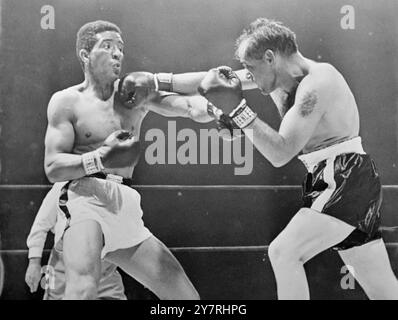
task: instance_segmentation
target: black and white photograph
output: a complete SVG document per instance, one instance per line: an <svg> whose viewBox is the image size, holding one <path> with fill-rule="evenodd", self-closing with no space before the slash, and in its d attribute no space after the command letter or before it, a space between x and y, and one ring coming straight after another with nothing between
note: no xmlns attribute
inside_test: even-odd
<svg viewBox="0 0 398 320"><path fill-rule="evenodd" d="M146 301L144 314L153 319L230 316L249 317L250 300L398 300L398 0L0 0L0 300L121 300Z"/></svg>

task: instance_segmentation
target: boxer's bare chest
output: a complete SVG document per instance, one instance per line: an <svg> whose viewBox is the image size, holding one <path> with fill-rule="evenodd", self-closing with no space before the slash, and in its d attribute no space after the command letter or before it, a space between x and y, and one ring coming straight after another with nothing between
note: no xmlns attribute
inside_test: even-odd
<svg viewBox="0 0 398 320"><path fill-rule="evenodd" d="M346 95L343 95L343 99L340 97L336 97L335 101L328 101L325 107L327 111L320 120L314 131L304 147L302 151L305 153L311 152L348 139L358 135L358 118L356 105L354 101L346 101ZM285 115L293 106L296 102L296 95L297 87L290 92L278 91L272 93L272 98L280 114L282 119Z"/></svg>
<svg viewBox="0 0 398 320"><path fill-rule="evenodd" d="M142 108L129 109L117 102L113 97L106 101L102 101L95 98L82 96L74 107L74 119L73 123L75 134L75 148L96 147L102 144L105 139L113 132L117 130L127 130L138 136L139 134L142 121L147 112Z"/></svg>

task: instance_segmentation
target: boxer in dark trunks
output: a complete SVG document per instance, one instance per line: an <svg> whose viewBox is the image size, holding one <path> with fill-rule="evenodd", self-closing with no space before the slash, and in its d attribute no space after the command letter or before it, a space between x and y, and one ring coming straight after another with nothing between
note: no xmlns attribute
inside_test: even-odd
<svg viewBox="0 0 398 320"><path fill-rule="evenodd" d="M306 58L298 51L295 35L291 30L280 23L265 19L258 19L238 38L236 55L263 94L270 94L283 118L278 132L257 117L243 98L240 81L236 74L226 68L211 69L201 83L199 91L216 107L222 110L229 120L226 124L243 130L261 154L277 167L283 166L300 153L299 159L304 163L308 171L303 190L304 205L270 245L268 253L276 276L278 295L279 299L309 299L309 289L303 264L326 249L335 248L345 263L352 267L355 277L371 299L398 299L398 282L392 270L384 243L378 230L380 222L381 184L373 161L363 150L359 133L359 118L358 109L353 95L343 76L330 64L316 62Z"/></svg>
<svg viewBox="0 0 398 320"><path fill-rule="evenodd" d="M298 50L295 34L287 27L276 21L260 18L253 22L242 34L237 41L236 55L245 68L235 73L230 68L222 67L210 70L207 74L202 72L172 75L168 78L174 91L185 94L197 92L199 85L199 92L209 100L211 109L223 126L243 131L262 155L276 167L283 166L298 154L308 171L303 188L304 205L270 245L268 252L276 278L279 299L309 299L309 289L303 264L326 249L335 248L346 265L351 266L355 277L370 299L398 299L398 282L392 270L384 243L378 230L380 222L381 184L373 161L363 150L359 133L359 118L358 109L353 95L343 76L329 63L318 63L304 57ZM242 90L259 88L263 94L271 96L282 118L279 132L273 129L253 112L242 97Z"/></svg>

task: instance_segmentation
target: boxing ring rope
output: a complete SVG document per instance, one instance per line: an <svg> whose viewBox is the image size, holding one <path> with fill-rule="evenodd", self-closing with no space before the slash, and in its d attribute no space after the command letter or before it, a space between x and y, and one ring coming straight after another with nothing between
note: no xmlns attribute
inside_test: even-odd
<svg viewBox="0 0 398 320"><path fill-rule="evenodd" d="M301 190L301 186L297 185L133 185L134 188L141 190L174 190L178 191L183 190L197 191L204 190L223 190L232 191L237 190L241 191L248 190L272 190L276 191L293 190ZM215 247L211 246L201 247L174 247L168 248L173 252L266 252L268 248L268 245L262 245L260 246L223 246ZM0 190L48 190L53 185L22 185L4 184L0 186ZM27 254L28 250L22 249L24 250L0 250L0 253L10 253L10 252L23 254ZM383 185L383 190L398 190L398 185ZM386 243L386 246L398 247L398 243L393 242L391 243ZM387 226L385 229L389 229ZM44 251L49 251L48 249Z"/></svg>
<svg viewBox="0 0 398 320"><path fill-rule="evenodd" d="M191 252L200 253L216 252L223 253L229 253L250 252L265 253L268 249L269 245L263 245L259 246L219 246L185 247L168 247L173 253L186 252L193 253ZM0 250L0 254L10 254L10 253L28 255L28 249L17 249L15 250ZM387 248L394 248L398 249L398 242L389 242L385 244ZM50 253L51 249L44 249L43 252Z"/></svg>
<svg viewBox="0 0 398 320"><path fill-rule="evenodd" d="M229 190L286 190L299 189L302 187L297 185L133 185L132 187L137 189L148 190L152 189L175 190L181 190L181 189L198 191L196 190L212 190L216 189ZM7 185L0 185L0 190L23 190L48 189L52 187L52 185L15 185L11 184Z"/></svg>
<svg viewBox="0 0 398 320"><path fill-rule="evenodd" d="M268 249L268 245L263 245L261 246L216 246L188 247L168 247L173 252L229 252L263 252ZM0 250L0 253L9 254L9 253L18 254L27 254L29 250L25 249L18 249L16 250ZM50 249L46 249L42 252L50 252Z"/></svg>
<svg viewBox="0 0 398 320"><path fill-rule="evenodd" d="M282 190L300 190L302 186L298 185L133 185L132 187L137 189L146 190L154 189L173 190L181 190L181 189L197 191L202 190L231 190L229 191L238 190ZM29 185L19 184L0 184L0 190L40 190L40 189L44 190L48 189L52 187L52 185L43 185L33 184ZM398 190L398 185L383 185L382 188L384 190Z"/></svg>

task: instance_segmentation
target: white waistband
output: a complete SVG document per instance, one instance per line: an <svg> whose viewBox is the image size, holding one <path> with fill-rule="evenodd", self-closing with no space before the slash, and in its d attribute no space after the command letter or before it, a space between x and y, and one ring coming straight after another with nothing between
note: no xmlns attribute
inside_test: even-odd
<svg viewBox="0 0 398 320"><path fill-rule="evenodd" d="M123 184L123 182L125 178L122 176L112 174L103 172L100 174L103 174L103 177L98 177L94 175L96 174L86 176L82 178L95 178L95 179L111 181L119 184Z"/></svg>
<svg viewBox="0 0 398 320"><path fill-rule="evenodd" d="M313 172L312 171L315 165L324 160L346 153L354 153L365 154L362 145L361 141L361 137L356 137L351 139L328 147L306 154L301 155L297 157L303 162L309 172Z"/></svg>
<svg viewBox="0 0 398 320"><path fill-rule="evenodd" d="M108 173L106 175L106 180L108 180L121 184L123 183L123 177L121 176Z"/></svg>

